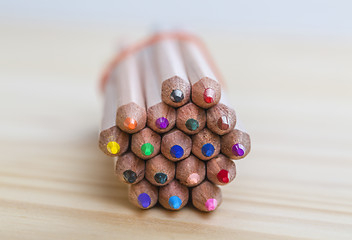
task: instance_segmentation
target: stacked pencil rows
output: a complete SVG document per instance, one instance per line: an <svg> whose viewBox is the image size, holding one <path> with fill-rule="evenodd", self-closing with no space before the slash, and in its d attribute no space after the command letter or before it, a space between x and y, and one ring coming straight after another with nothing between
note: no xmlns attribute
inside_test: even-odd
<svg viewBox="0 0 352 240"><path fill-rule="evenodd" d="M236 177L236 166L233 160L244 158L250 152L250 137L237 123L235 111L228 104L207 54L198 41L182 34L160 34L152 37L142 44L123 49L107 73L103 82L105 103L99 145L103 152L115 158L115 172L120 180L130 185L129 192L129 200L138 207L145 209L153 207L158 201L164 207L171 210L178 210L185 206L190 198L196 209L209 212L216 209L222 201L221 190L217 185L226 185Z"/></svg>

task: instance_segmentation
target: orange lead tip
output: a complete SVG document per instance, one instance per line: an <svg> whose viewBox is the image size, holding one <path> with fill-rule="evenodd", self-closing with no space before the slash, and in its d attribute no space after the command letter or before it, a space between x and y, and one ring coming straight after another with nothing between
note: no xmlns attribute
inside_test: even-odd
<svg viewBox="0 0 352 240"><path fill-rule="evenodd" d="M125 127L130 130L134 130L137 126L137 121L135 119L131 118L129 118L129 117L125 119L124 124Z"/></svg>

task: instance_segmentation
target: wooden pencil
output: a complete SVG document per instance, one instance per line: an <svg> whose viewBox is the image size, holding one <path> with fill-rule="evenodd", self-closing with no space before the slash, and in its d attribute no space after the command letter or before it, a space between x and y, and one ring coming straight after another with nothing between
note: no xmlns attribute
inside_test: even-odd
<svg viewBox="0 0 352 240"><path fill-rule="evenodd" d="M191 89L192 102L201 107L206 109L211 107L217 104L221 97L221 88L220 84L211 67L207 61L205 56L199 47L194 42L190 41L181 41L181 48L188 76L191 83Z"/></svg>
<svg viewBox="0 0 352 240"><path fill-rule="evenodd" d="M159 134L155 133L154 131L147 127L136 133L132 135L131 144L131 149L133 153L144 160L149 159L157 155L160 151L161 138Z"/></svg>
<svg viewBox="0 0 352 240"><path fill-rule="evenodd" d="M203 129L205 127L206 123L206 114L205 110L199 107L192 103L189 103L177 109L177 115L176 124L177 128L186 133L187 134L192 135L197 133Z"/></svg>
<svg viewBox="0 0 352 240"><path fill-rule="evenodd" d="M207 118L207 126L210 130L219 135L223 135L229 133L235 127L236 123L236 118L235 109L231 108L226 96L223 92L219 103L216 105L207 110L206 114Z"/></svg>
<svg viewBox="0 0 352 240"><path fill-rule="evenodd" d="M139 183L131 185L130 185L128 193L128 197L130 202L136 206L143 209L148 209L152 207L157 203L158 199L158 188L150 184L147 180L143 179Z"/></svg>
<svg viewBox="0 0 352 240"><path fill-rule="evenodd" d="M202 161L193 155L190 155L189 157L181 161L176 164L176 177L180 182L182 184L189 187L193 187L198 185L204 180L206 173L206 167L205 162Z"/></svg>
<svg viewBox="0 0 352 240"><path fill-rule="evenodd" d="M113 79L109 79L105 87L104 96L104 103L103 114L100 131L99 138L99 146L102 151L109 156L117 156L122 154L127 151L129 144L129 135L126 133L121 131L116 125L116 113L117 105L115 89L115 82Z"/></svg>
<svg viewBox="0 0 352 240"><path fill-rule="evenodd" d="M165 39L158 42L153 46L153 50L157 67L159 73L159 77L162 82L162 87L161 96L163 101L167 104L174 107L179 107L190 101L190 97L191 87L188 78L180 50L179 45L177 40L173 39Z"/></svg>
<svg viewBox="0 0 352 240"><path fill-rule="evenodd" d="M177 129L175 129L167 133L162 137L161 146L161 151L163 155L167 158L172 161L178 161L183 159L189 156L191 152L192 146L192 141L190 137L181 131Z"/></svg>
<svg viewBox="0 0 352 240"><path fill-rule="evenodd" d="M198 133L192 136L192 153L200 159L203 160L209 160L219 154L220 150L220 137L209 130L209 129L205 128Z"/></svg>
<svg viewBox="0 0 352 240"><path fill-rule="evenodd" d="M167 159L161 154L160 154L146 162L146 169L145 178L152 184L158 186L162 186L167 184L173 180L175 175L175 163Z"/></svg>
<svg viewBox="0 0 352 240"><path fill-rule="evenodd" d="M145 161L142 160L136 156L131 152L128 152L115 159L115 173L120 181L129 184L135 184L139 182L144 178L145 172Z"/></svg>
<svg viewBox="0 0 352 240"><path fill-rule="evenodd" d="M207 162L207 179L213 183L219 185L225 185L229 183L235 178L236 174L236 167L235 163L225 156L221 154L219 154L219 155L212 159Z"/></svg>
<svg viewBox="0 0 352 240"><path fill-rule="evenodd" d="M187 187L181 184L180 184L178 180L175 179L165 186L160 187L159 192L159 203L165 208L171 210L179 210L183 208L187 203L189 198L189 191Z"/></svg>
<svg viewBox="0 0 352 240"><path fill-rule="evenodd" d="M222 201L222 197L221 190L219 187L212 183L206 180L204 182L192 189L192 203L194 207L201 211L208 212L214 211L220 205Z"/></svg>
<svg viewBox="0 0 352 240"><path fill-rule="evenodd" d="M115 81L115 94L117 103L116 124L122 131L129 133L133 133L137 132L146 126L146 109L144 97L137 60L135 55L131 54L121 61L116 67L113 71L110 77Z"/></svg>
<svg viewBox="0 0 352 240"><path fill-rule="evenodd" d="M141 61L141 65L143 76L143 81L144 91L146 99L147 113L147 124L150 128L159 133L167 132L172 129L175 125L176 119L176 110L172 107L166 104L162 101L160 93L161 91L161 83L160 79L157 75L157 71L151 49L150 47L145 49L140 53Z"/></svg>
<svg viewBox="0 0 352 240"><path fill-rule="evenodd" d="M229 133L221 137L221 152L228 157L236 160L241 159L247 156L250 151L251 147L251 143L249 134L245 132L241 126L237 120L237 122L236 127Z"/></svg>

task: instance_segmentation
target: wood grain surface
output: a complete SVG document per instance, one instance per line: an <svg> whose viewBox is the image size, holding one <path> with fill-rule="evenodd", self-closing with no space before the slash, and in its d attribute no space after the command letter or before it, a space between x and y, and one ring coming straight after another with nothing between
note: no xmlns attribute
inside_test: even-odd
<svg viewBox="0 0 352 240"><path fill-rule="evenodd" d="M118 182L114 175L113 161L100 152L97 146L101 104L97 88L97 78L117 47L118 40L124 33L137 38L136 32L142 35L144 31L120 32L103 29L78 29L73 26L5 25L0 25L0 124L0 239L207 239L352 239L352 107L352 74L351 67L352 45L350 40L327 39L284 36L278 37L233 35L222 33L202 33L201 37L205 39L227 81L228 95L252 139L252 151L247 158L236 162L238 175L231 184L223 187L223 203L215 213L202 213L189 206L178 212L171 212L159 206L147 211L137 209L128 202L126 186Z"/></svg>

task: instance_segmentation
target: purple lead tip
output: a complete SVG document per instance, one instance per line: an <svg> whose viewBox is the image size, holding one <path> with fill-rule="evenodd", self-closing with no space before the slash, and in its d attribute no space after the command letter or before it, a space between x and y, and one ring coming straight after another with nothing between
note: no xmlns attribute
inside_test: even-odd
<svg viewBox="0 0 352 240"><path fill-rule="evenodd" d="M169 126L169 122L167 118L161 117L156 120L156 124L158 128L163 129L167 128Z"/></svg>
<svg viewBox="0 0 352 240"><path fill-rule="evenodd" d="M232 147L232 153L237 156L243 156L245 153L245 147L241 144L237 143L239 144L234 144Z"/></svg>
<svg viewBox="0 0 352 240"><path fill-rule="evenodd" d="M143 207L144 208L145 208L149 207L151 203L151 199L149 195L146 193L141 193L138 197L138 201L139 205Z"/></svg>

